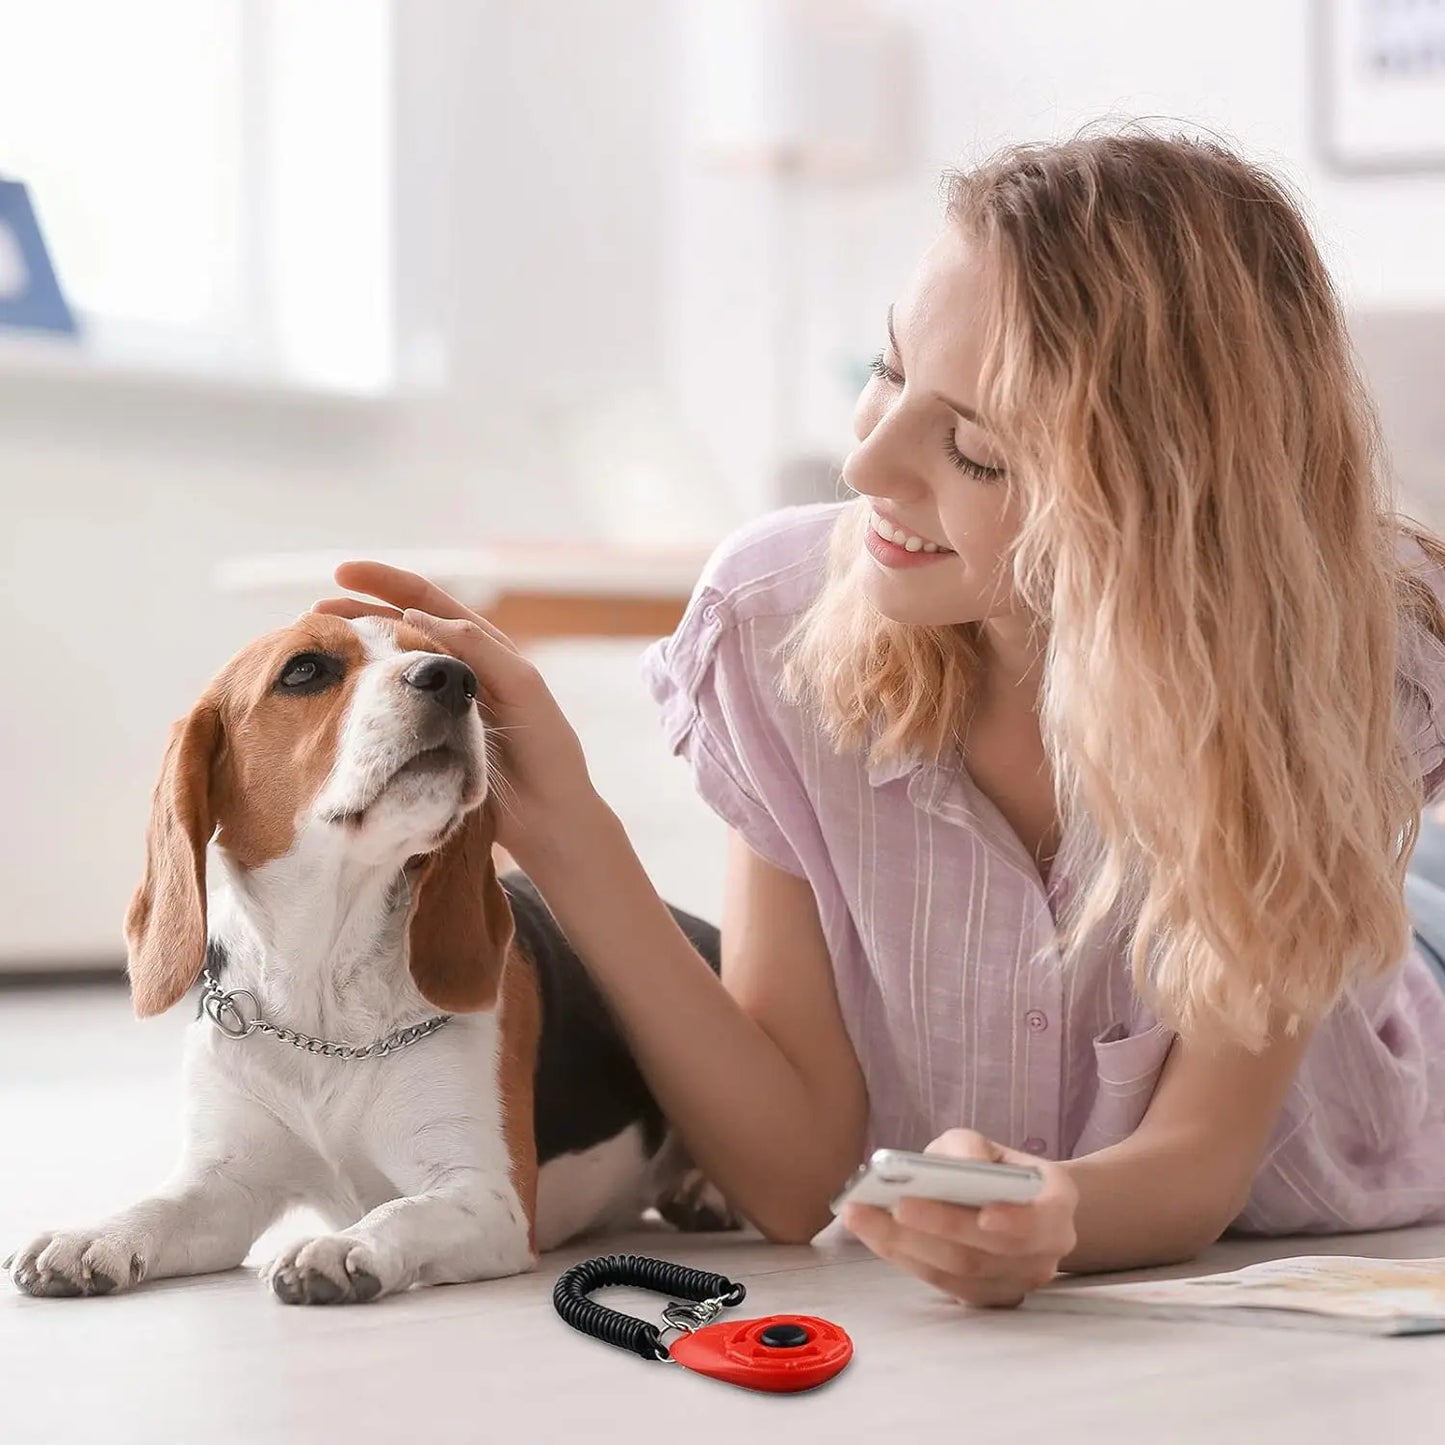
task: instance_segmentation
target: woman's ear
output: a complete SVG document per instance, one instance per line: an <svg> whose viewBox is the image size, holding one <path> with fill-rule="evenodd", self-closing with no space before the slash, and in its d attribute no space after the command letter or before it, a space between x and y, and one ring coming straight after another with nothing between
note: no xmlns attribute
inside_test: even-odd
<svg viewBox="0 0 1445 1445"><path fill-rule="evenodd" d="M135 1011L141 1018L161 1013L179 1001L201 975L207 942L206 893L206 849L215 828L212 773L222 738L219 713L211 702L203 702L172 728L160 775L153 793L143 877L129 907L125 923L127 966Z"/></svg>
<svg viewBox="0 0 1445 1445"><path fill-rule="evenodd" d="M492 853L496 830L491 801L474 810L444 844L424 861L414 886L414 902L409 928L409 967L418 990L434 1007L449 1013L475 1012L492 1008L497 1003L504 962L516 928L509 900L499 881Z"/></svg>

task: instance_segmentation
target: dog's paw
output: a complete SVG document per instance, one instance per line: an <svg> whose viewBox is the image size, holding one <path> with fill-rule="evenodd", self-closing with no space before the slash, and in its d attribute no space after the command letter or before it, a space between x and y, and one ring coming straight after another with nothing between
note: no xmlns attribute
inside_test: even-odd
<svg viewBox="0 0 1445 1445"><path fill-rule="evenodd" d="M72 1297L106 1295L132 1288L143 1280L147 1271L146 1262L131 1241L95 1231L69 1231L41 1236L6 1261L14 1284L24 1293L37 1297Z"/></svg>
<svg viewBox="0 0 1445 1445"><path fill-rule="evenodd" d="M287 1304L325 1305L369 1302L398 1287L399 1270L371 1245L343 1235L329 1235L297 1243L278 1256L265 1271L263 1276L278 1299Z"/></svg>
<svg viewBox="0 0 1445 1445"><path fill-rule="evenodd" d="M707 1232L736 1230L742 1228L742 1218L700 1170L690 1168L667 1190L658 1197L654 1206L664 1220L681 1232Z"/></svg>

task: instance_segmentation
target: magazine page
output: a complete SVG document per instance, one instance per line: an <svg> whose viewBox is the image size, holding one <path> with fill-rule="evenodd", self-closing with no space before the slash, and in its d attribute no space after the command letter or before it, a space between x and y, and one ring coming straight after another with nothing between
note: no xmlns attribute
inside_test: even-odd
<svg viewBox="0 0 1445 1445"><path fill-rule="evenodd" d="M1194 1318L1222 1317L1236 1322L1287 1323L1306 1328L1312 1323L1365 1328L1384 1333L1445 1332L1445 1259L1395 1260L1337 1256L1306 1256L1265 1262L1233 1272L1165 1281L1086 1286L1062 1285L1040 1292L1030 1300L1035 1307L1083 1312L1123 1312ZM1289 1315L1290 1320L1253 1318L1257 1314Z"/></svg>

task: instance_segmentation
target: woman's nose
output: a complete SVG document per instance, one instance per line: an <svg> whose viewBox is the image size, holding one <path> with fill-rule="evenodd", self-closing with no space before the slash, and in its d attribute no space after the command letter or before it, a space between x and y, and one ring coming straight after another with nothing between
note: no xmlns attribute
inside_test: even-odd
<svg viewBox="0 0 1445 1445"><path fill-rule="evenodd" d="M900 438L891 435L887 419L857 443L843 465L843 480L854 492L873 497L899 501L915 499L926 490L926 484L911 461L908 449L900 445Z"/></svg>

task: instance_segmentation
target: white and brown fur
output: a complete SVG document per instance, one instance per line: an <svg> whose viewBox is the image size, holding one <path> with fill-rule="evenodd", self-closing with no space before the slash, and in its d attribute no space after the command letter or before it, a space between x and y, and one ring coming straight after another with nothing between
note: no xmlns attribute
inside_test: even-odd
<svg viewBox="0 0 1445 1445"><path fill-rule="evenodd" d="M172 733L152 805L145 871L125 922L135 1012L148 1017L176 1005L194 987L208 955L225 989L249 990L266 1020L316 1037L362 1044L442 1011L454 1017L436 1033L384 1059L348 1061L309 1054L265 1034L232 1040L200 1012L187 1035L185 1141L178 1167L159 1192L95 1226L40 1235L9 1261L14 1283L33 1296L103 1295L153 1279L236 1268L260 1234L293 1205L314 1208L334 1230L285 1250L264 1272L276 1296L289 1303L361 1302L421 1284L477 1280L529 1270L540 1252L658 1205L678 1224L729 1224L700 1192L595 989L526 880L498 879L486 731L470 673L403 624L310 615L240 652ZM705 952L716 935L678 914Z"/></svg>

